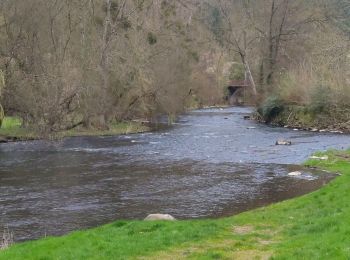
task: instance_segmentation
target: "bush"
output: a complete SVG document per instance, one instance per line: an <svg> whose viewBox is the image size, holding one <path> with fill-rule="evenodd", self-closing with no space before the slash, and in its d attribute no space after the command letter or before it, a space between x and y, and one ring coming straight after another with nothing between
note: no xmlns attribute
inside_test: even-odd
<svg viewBox="0 0 350 260"><path fill-rule="evenodd" d="M265 122L269 123L270 122L281 113L284 109L285 108L283 100L280 97L276 96L273 96L269 97L262 103L258 109L258 112Z"/></svg>
<svg viewBox="0 0 350 260"><path fill-rule="evenodd" d="M333 103L332 100L332 91L330 87L323 85L319 85L312 91L311 95L310 110L315 113L323 113L327 112L331 108Z"/></svg>

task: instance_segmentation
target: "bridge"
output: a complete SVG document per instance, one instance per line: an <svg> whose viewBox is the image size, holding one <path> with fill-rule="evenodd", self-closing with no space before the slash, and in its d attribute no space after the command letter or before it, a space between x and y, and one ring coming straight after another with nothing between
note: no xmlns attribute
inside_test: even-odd
<svg viewBox="0 0 350 260"><path fill-rule="evenodd" d="M228 96L227 99L231 105L240 104L241 104L244 102L245 90L246 89L250 87L250 83L249 80L245 79L246 80L234 80L230 81L227 87L228 92Z"/></svg>

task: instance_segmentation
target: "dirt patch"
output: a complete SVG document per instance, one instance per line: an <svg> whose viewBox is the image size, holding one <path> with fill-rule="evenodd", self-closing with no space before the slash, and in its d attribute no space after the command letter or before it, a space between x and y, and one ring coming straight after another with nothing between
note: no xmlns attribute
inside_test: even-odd
<svg viewBox="0 0 350 260"><path fill-rule="evenodd" d="M267 251L249 250L243 250L245 251L240 251L234 252L233 256L232 254L232 259L239 260L246 260L250 259L263 260L267 260L271 258L273 254L271 252Z"/></svg>
<svg viewBox="0 0 350 260"><path fill-rule="evenodd" d="M266 246L264 245L270 245L276 242L269 240L258 240L259 244Z"/></svg>
<svg viewBox="0 0 350 260"><path fill-rule="evenodd" d="M344 153L336 153L335 156L341 159L348 161L350 161L350 155L348 155Z"/></svg>
<svg viewBox="0 0 350 260"><path fill-rule="evenodd" d="M208 241L202 244L194 245L190 245L184 248L175 249L173 250L160 252L156 254L151 256L145 256L136 258L139 260L154 260L163 259L180 260L189 258L193 260L193 256L199 255L203 254L204 256L206 254L208 250L227 250L227 248L232 248L232 253L234 253L233 248L235 245L236 241L228 239L229 240L212 241Z"/></svg>
<svg viewBox="0 0 350 260"><path fill-rule="evenodd" d="M255 229L253 226L237 226L233 228L233 231L235 234L244 235L252 233Z"/></svg>

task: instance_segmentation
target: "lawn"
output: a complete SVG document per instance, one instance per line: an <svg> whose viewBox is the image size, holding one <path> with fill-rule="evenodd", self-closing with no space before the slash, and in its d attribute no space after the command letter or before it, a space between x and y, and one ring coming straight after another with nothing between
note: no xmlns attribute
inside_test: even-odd
<svg viewBox="0 0 350 260"><path fill-rule="evenodd" d="M121 221L90 230L74 232L66 236L55 238L49 238L15 245L0 253L0 259L270 259L350 259L350 151L346 152L331 151L327 153L330 158L326 161L309 160L306 164L341 173L339 177L318 191L293 199L224 219L168 222Z"/></svg>

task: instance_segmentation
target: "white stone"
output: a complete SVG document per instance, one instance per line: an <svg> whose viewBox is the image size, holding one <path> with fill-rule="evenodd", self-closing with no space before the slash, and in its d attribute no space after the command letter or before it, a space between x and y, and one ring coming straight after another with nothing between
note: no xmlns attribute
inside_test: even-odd
<svg viewBox="0 0 350 260"><path fill-rule="evenodd" d="M310 159L319 160L328 160L329 158L327 155L325 156L320 156L322 157L316 156L311 156Z"/></svg>
<svg viewBox="0 0 350 260"><path fill-rule="evenodd" d="M334 130L332 131L331 132L331 133L342 134L343 134L343 132L338 130Z"/></svg>
<svg viewBox="0 0 350 260"><path fill-rule="evenodd" d="M291 176L300 176L303 174L301 172L297 171L293 172L292 172L287 175Z"/></svg>
<svg viewBox="0 0 350 260"><path fill-rule="evenodd" d="M162 220L171 221L175 221L176 219L172 216L168 214L151 214L147 216L144 220L147 221L158 221Z"/></svg>

